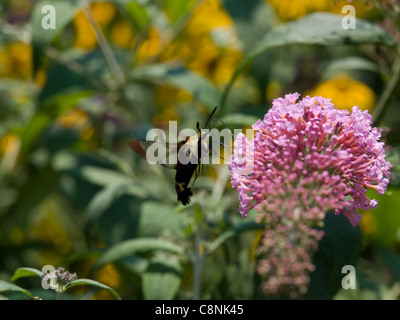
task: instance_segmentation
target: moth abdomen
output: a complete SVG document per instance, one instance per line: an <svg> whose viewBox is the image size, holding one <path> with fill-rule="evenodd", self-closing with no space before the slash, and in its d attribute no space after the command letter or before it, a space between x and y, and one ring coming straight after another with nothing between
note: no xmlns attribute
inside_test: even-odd
<svg viewBox="0 0 400 320"><path fill-rule="evenodd" d="M190 199L193 194L191 190L191 188L186 188L181 191L182 192L177 192L177 197L178 201L179 201L184 205L186 205L190 203Z"/></svg>

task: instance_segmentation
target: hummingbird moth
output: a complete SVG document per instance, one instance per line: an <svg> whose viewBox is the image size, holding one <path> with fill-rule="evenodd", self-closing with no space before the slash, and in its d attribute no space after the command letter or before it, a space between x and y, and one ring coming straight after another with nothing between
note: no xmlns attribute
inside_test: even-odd
<svg viewBox="0 0 400 320"><path fill-rule="evenodd" d="M182 150L189 161L181 161L178 156L177 163L173 165L167 164L162 164L164 167L176 170L175 179L175 188L177 195L177 200L181 202L184 205L189 204L193 194L189 184L194 174L194 180L192 186L196 180L203 172L203 165L201 162L201 157L204 153L204 148L208 148L205 144L207 139L208 132L202 132L199 123L197 121L196 126L198 133L191 136L187 136L185 140L178 142L175 147L168 146L168 150L174 150L178 155ZM128 142L131 149L136 153L145 158L147 153L148 145L146 141L138 140L132 140ZM215 107L207 120L203 129L207 129L211 122L211 120L217 108Z"/></svg>

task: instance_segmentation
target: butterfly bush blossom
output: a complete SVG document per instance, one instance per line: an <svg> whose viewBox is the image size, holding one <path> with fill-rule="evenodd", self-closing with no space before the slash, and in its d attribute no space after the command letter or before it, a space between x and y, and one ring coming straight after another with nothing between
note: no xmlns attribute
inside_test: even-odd
<svg viewBox="0 0 400 320"><path fill-rule="evenodd" d="M361 221L361 215L354 212L357 208L366 209L373 209L377 207L377 201L366 197L366 189L373 188L381 195L386 191L391 165L385 159L384 143L379 141L381 135L377 128L371 126L371 115L355 106L349 111L336 109L329 99L308 96L297 102L300 94L294 93L274 100L272 107L264 117L263 121L259 120L252 126L255 131L255 138L250 141L242 134L238 134L235 140L234 151L229 167L232 186L238 190L240 204L239 211L244 219L248 214L250 209L255 208L257 212L256 221L266 223L266 228L257 252L259 260L257 270L261 277L263 292L268 295L285 295L294 298L305 293L309 282L309 273L314 270L311 258L318 248L318 242L323 236L322 226L325 214L329 211L346 216L354 227Z"/></svg>

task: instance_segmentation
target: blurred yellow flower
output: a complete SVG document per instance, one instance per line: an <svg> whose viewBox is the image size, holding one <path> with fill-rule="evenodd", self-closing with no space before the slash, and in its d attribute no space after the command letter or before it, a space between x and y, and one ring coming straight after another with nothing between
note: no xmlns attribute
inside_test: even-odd
<svg viewBox="0 0 400 320"><path fill-rule="evenodd" d="M73 20L73 24L75 29L76 35L73 45L75 47L90 51L97 46L97 39L96 34L94 30L86 16L83 10L79 10L75 16ZM105 28L107 24L111 22L114 17L116 12L116 8L114 4L106 2L94 2L96 3L91 3L90 8L94 21L98 24L100 28Z"/></svg>
<svg viewBox="0 0 400 320"><path fill-rule="evenodd" d="M223 26L232 26L232 20L228 13L224 10L219 0L206 0L202 2L197 6L193 9L192 15L188 23L186 28L186 32L192 35L201 34L210 32L213 28Z"/></svg>
<svg viewBox="0 0 400 320"><path fill-rule="evenodd" d="M347 5L351 5L355 8L356 16L357 17L361 18L365 17L371 12L374 7L372 3L372 2L367 1L353 0L355 1L343 0L334 0L336 1L331 1L331 5L330 12L344 15L346 15L342 13L342 8Z"/></svg>
<svg viewBox="0 0 400 320"><path fill-rule="evenodd" d="M369 210L362 212L362 218L359 225L361 230L364 235L368 235L372 234L376 231L377 227L376 219L375 218L373 214L370 210Z"/></svg>
<svg viewBox="0 0 400 320"><path fill-rule="evenodd" d="M10 75L12 71L13 67L13 66L10 55L9 54L5 48L0 48L0 76L4 76L5 77Z"/></svg>
<svg viewBox="0 0 400 320"><path fill-rule="evenodd" d="M323 96L331 99L336 108L351 110L352 107L356 105L361 109L371 111L375 107L376 97L374 91L362 82L353 79L346 75L339 75L339 76L321 83L310 92L306 92L311 96Z"/></svg>
<svg viewBox="0 0 400 320"><path fill-rule="evenodd" d="M300 0L296 1L286 0L265 0L270 3L280 18L284 20L292 20L297 19L311 12L320 11L328 11L333 3L333 0Z"/></svg>
<svg viewBox="0 0 400 320"><path fill-rule="evenodd" d="M16 151L18 148L20 144L20 140L18 136L16 134L12 133L8 133L0 139L0 155L4 155L8 153L12 153Z"/></svg>
<svg viewBox="0 0 400 320"><path fill-rule="evenodd" d="M56 124L64 128L68 128L77 130L80 132L80 136L83 140L87 140L93 135L94 131L90 118L87 113L82 110L77 108L73 108L64 114L60 116L56 119Z"/></svg>
<svg viewBox="0 0 400 320"><path fill-rule="evenodd" d="M161 36L159 30L155 27L153 26L149 28L148 32L147 37L139 46L136 53L135 60L138 62L143 62L159 53L161 48Z"/></svg>
<svg viewBox="0 0 400 320"><path fill-rule="evenodd" d="M26 69L30 70L31 64L32 50L32 46L23 42L15 42L17 43L12 43L10 46L10 51L13 58L20 72L26 72L25 68Z"/></svg>
<svg viewBox="0 0 400 320"><path fill-rule="evenodd" d="M233 29L234 28L232 20L221 4L219 0L205 0L192 10L192 14L186 25L183 35L179 39L168 45L162 53L162 60L180 60L189 69L206 77L213 82L217 84L223 84L228 82L237 66L244 55L234 47L235 43L235 39ZM221 43L216 36L219 31L223 31L223 39L227 38L226 34L231 35L229 43Z"/></svg>
<svg viewBox="0 0 400 320"><path fill-rule="evenodd" d="M236 50L230 49L224 49L221 54L215 66L211 77L213 81L217 84L226 84L231 78L233 74L243 57L242 52Z"/></svg>
<svg viewBox="0 0 400 320"><path fill-rule="evenodd" d="M112 27L110 31L110 36L113 43L122 48L130 48L132 44L134 39L131 25L127 22L123 20L116 22Z"/></svg>
<svg viewBox="0 0 400 320"><path fill-rule="evenodd" d="M36 73L34 80L35 84L42 88L46 83L47 79L47 75L46 70L43 69L39 69Z"/></svg>
<svg viewBox="0 0 400 320"><path fill-rule="evenodd" d="M172 86L165 85L160 86L162 85L156 87L156 94L157 104L161 106L164 110L171 107L175 104L181 102L189 102L194 98L191 94L186 91L177 88ZM169 102L171 97L174 97L174 102L170 104L167 103Z"/></svg>
<svg viewBox="0 0 400 320"><path fill-rule="evenodd" d="M90 4L90 8L94 19L97 23L101 25L105 25L111 22L111 21L114 17L116 13L116 8L114 4L109 2L94 2Z"/></svg>
<svg viewBox="0 0 400 320"><path fill-rule="evenodd" d="M199 35L186 39L174 46L167 47L163 54L163 60L176 59L180 59L187 68L201 75L206 77L211 81L217 84L224 84L228 82L243 57L243 53L235 49L226 47L224 48L220 48L216 45L208 34L203 35Z"/></svg>
<svg viewBox="0 0 400 320"><path fill-rule="evenodd" d="M16 78L21 78L26 79L31 77L32 73L32 44L26 43L20 41L18 42L7 43L5 47L0 48L0 75L5 77Z"/></svg>
<svg viewBox="0 0 400 320"><path fill-rule="evenodd" d="M197 37L197 41L189 41L183 42L181 46L183 50L181 52L181 56L184 60L189 69L205 76L210 74L210 70L213 70L216 65L219 55L219 51L209 36L200 36L202 37Z"/></svg>
<svg viewBox="0 0 400 320"><path fill-rule="evenodd" d="M82 127L87 125L89 121L89 119L86 113L82 110L75 108L73 108L73 109L60 116L56 119L57 124L65 128L77 128Z"/></svg>
<svg viewBox="0 0 400 320"><path fill-rule="evenodd" d="M262 240L264 234L264 230L259 230L257 231L256 231L252 246L251 245L250 256L250 257L253 262L256 258L256 251L260 244Z"/></svg>
<svg viewBox="0 0 400 320"><path fill-rule="evenodd" d="M117 269L112 264L108 264L106 265L95 272L95 280L107 285L112 288L115 289L120 285L120 276ZM112 295L106 290L100 290L96 295L96 299L102 300L113 299L114 299Z"/></svg>
<svg viewBox="0 0 400 320"><path fill-rule="evenodd" d="M75 26L76 36L73 45L78 48L86 50L90 50L94 49L97 45L97 40L95 32L87 18L84 12L81 10L78 11L73 20L74 28Z"/></svg>
<svg viewBox="0 0 400 320"><path fill-rule="evenodd" d="M156 127L159 127L164 125L165 124L169 123L169 121L177 121L179 120L179 116L173 108L172 107L170 108L164 109L158 112L153 118L153 122Z"/></svg>
<svg viewBox="0 0 400 320"><path fill-rule="evenodd" d="M17 162L21 144L21 140L16 134L12 133L8 133L0 139L0 160L1 158L0 166L1 170L5 172L12 171L15 166Z"/></svg>
<svg viewBox="0 0 400 320"><path fill-rule="evenodd" d="M342 14L342 8L346 5L351 5L355 7L357 17L364 17L371 9L373 7L364 1L333 0L300 0L296 1L286 0L264 0L267 2L273 7L279 17L283 20L294 20L299 18L307 14L320 11L325 12L330 12L338 14Z"/></svg>

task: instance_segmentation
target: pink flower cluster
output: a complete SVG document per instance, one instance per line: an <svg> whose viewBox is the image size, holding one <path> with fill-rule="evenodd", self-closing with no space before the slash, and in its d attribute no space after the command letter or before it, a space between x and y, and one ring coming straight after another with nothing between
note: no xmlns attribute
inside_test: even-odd
<svg viewBox="0 0 400 320"><path fill-rule="evenodd" d="M243 134L238 134L235 142L234 153L230 167L232 186L238 189L240 202L239 211L245 218L251 208L262 205L270 209L279 206L276 202L285 200L289 190L293 189L299 196L299 206L305 199L308 208L317 206L325 210L333 209L347 216L355 227L361 218L353 214L356 208L373 209L377 206L377 201L369 199L366 195L367 188L373 188L380 194L384 193L388 184L391 165L385 159L384 143L379 141L381 135L377 128L371 128L371 117L367 111L362 112L357 106L353 107L352 112L336 109L328 98L316 97L307 97L296 103L299 94L295 93L274 100L273 105L262 121L258 121L252 126L256 133L255 139L249 142ZM252 163L251 173L246 163Z"/></svg>
<svg viewBox="0 0 400 320"><path fill-rule="evenodd" d="M353 226L357 226L362 216L355 213L356 208L373 209L377 206L377 201L369 199L366 195L367 188L373 188L380 194L385 193L389 180L390 163L385 160L384 143L379 141L381 135L377 128L371 127L371 117L367 111L362 111L355 105L351 111L336 109L329 99L308 96L297 102L300 94L294 93L274 100L272 107L265 116L263 121L259 120L252 126L256 133L254 139L250 141L242 134L237 135L230 167L232 186L238 189L240 204L239 213L246 218L250 209L255 208L259 213L256 217L257 221L263 222L267 225L259 252L260 257L258 271L262 276L264 292L274 294L284 291L301 294L305 292L309 279L307 275L314 267L311 262L312 254L318 249L318 241L323 235L323 231L314 228L322 225L325 213L331 210L348 218Z"/></svg>

